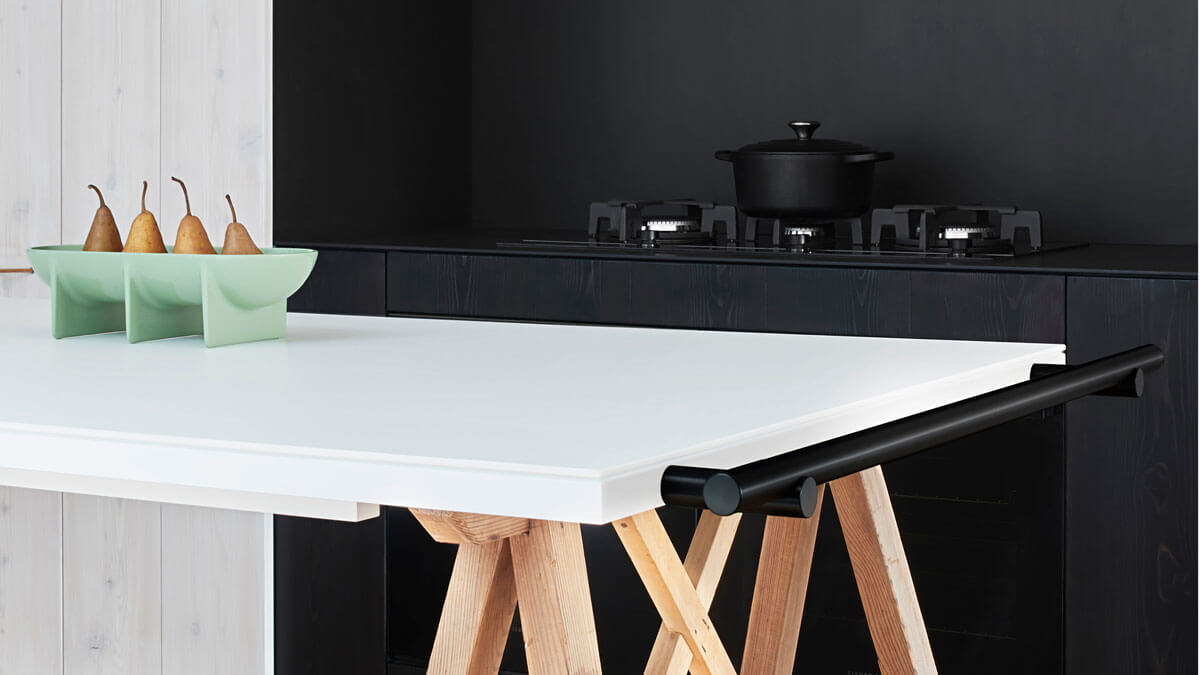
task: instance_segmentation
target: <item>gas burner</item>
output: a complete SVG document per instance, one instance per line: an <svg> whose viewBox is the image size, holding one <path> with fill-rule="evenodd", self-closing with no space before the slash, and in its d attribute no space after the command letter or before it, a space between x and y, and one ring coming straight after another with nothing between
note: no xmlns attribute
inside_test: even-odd
<svg viewBox="0 0 1200 675"><path fill-rule="evenodd" d="M613 201L592 203L589 210L588 240L595 242L610 242L656 246L660 244L716 244L722 241L732 244L736 243L737 223L734 207L688 199L656 201Z"/></svg>
<svg viewBox="0 0 1200 675"><path fill-rule="evenodd" d="M946 226L939 235L941 239L995 239L997 236L995 229L990 227L958 226Z"/></svg>
<svg viewBox="0 0 1200 675"><path fill-rule="evenodd" d="M1022 255L1042 249L1041 219L1039 212L1006 207L971 205L899 205L889 209L875 209L871 214L870 245L885 250L907 250L948 254L954 256L967 256L975 254L1003 254Z"/></svg>
<svg viewBox="0 0 1200 675"><path fill-rule="evenodd" d="M759 245L760 234L765 234L766 227L759 226L770 224L770 246L797 252L808 252L827 251L846 246L861 246L862 238L862 220L857 218L817 221L801 219L767 218L746 216L743 240L753 246Z"/></svg>
<svg viewBox="0 0 1200 675"><path fill-rule="evenodd" d="M642 231L669 232L675 233L684 232L699 232L701 229L701 224L699 220L677 219L668 219L658 218L656 219L647 219L642 226Z"/></svg>

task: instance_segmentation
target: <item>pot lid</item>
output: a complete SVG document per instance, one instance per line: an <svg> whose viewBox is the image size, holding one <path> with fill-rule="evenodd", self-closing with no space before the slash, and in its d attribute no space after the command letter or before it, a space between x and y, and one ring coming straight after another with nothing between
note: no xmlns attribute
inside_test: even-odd
<svg viewBox="0 0 1200 675"><path fill-rule="evenodd" d="M736 152L740 154L854 154L870 152L871 148L860 144L841 140L812 137L821 123L816 121L792 121L787 124L796 135L792 138L764 141L744 146Z"/></svg>

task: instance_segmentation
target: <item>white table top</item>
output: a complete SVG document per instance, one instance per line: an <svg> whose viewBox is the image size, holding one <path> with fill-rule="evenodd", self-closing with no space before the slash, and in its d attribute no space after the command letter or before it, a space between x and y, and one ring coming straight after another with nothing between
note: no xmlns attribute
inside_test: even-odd
<svg viewBox="0 0 1200 675"><path fill-rule="evenodd" d="M54 340L50 335L48 301L0 300L0 484L350 519L371 514L359 505L389 504L603 524L661 504L658 479L669 463L726 468L817 442L1027 379L1031 363L1063 363L1062 345L868 338L290 314L287 339L207 349L198 337L128 345L124 333Z"/></svg>

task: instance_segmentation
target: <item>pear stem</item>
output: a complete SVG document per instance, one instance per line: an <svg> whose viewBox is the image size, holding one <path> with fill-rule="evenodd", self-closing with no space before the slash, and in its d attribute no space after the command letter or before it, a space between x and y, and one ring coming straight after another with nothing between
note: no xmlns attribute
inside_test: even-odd
<svg viewBox="0 0 1200 675"><path fill-rule="evenodd" d="M144 180L143 183L143 189L141 199L141 206L142 212L146 212L145 203L145 198L148 187L148 182Z"/></svg>
<svg viewBox="0 0 1200 675"><path fill-rule="evenodd" d="M100 203L100 207L105 207L105 202L103 196L98 187L94 185L90 184L87 187L95 191L99 197Z"/></svg>
<svg viewBox="0 0 1200 675"><path fill-rule="evenodd" d="M170 179L180 184L185 198L186 213L189 217L191 215L190 208L190 203L186 187L182 180L175 177L173 177Z"/></svg>
<svg viewBox="0 0 1200 675"><path fill-rule="evenodd" d="M230 207L232 218L232 222L237 222L236 213L229 194L226 194L225 197Z"/></svg>

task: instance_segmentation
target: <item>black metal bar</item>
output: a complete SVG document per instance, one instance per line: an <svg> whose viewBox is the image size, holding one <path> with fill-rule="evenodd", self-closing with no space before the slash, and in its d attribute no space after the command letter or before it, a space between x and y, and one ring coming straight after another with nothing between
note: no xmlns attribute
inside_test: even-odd
<svg viewBox="0 0 1200 675"><path fill-rule="evenodd" d="M1076 366L1035 366L1031 374L1034 379L871 428L724 471L694 467L668 466L661 479L661 493L666 504L705 507L722 516L744 511L808 517L804 501L815 502L815 485L840 478L971 434L1090 394L1141 396L1144 372L1155 370L1164 362L1163 352L1155 345L1147 345Z"/></svg>

